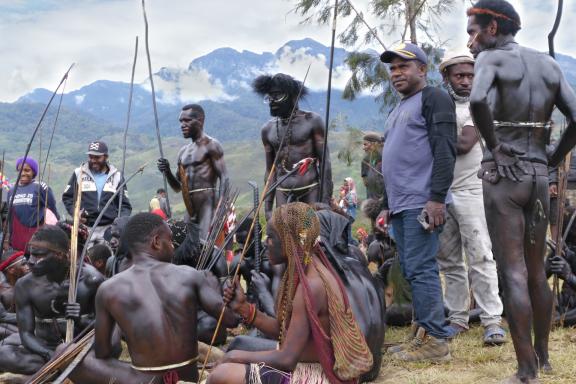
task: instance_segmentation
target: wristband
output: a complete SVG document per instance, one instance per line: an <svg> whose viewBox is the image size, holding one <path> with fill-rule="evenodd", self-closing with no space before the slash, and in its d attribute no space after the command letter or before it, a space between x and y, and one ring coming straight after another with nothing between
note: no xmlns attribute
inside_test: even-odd
<svg viewBox="0 0 576 384"><path fill-rule="evenodd" d="M241 315L243 323L248 326L250 326L254 323L256 316L257 312L255 304L249 304L249 312L247 316Z"/></svg>

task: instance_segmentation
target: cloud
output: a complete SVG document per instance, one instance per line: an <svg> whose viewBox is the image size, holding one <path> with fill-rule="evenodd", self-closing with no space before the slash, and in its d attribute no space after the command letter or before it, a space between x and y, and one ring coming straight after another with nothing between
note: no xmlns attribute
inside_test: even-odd
<svg viewBox="0 0 576 384"><path fill-rule="evenodd" d="M73 90L100 79L129 82L135 36L140 35L140 48L136 76L137 82L147 78L143 37L144 33L140 0L0 0L0 85L0 101L12 101L35 88L41 87L53 89L64 72L73 61L77 63L67 84L67 90ZM294 0L271 1L267 0L234 1L226 0L197 1L181 0L147 0L147 11L150 24L150 46L154 73L162 67L186 68L193 59L220 47L229 47L256 52L274 51L288 41L309 37L328 45L330 40L330 26L300 25L301 17L291 12L295 4ZM523 20L523 28L518 35L519 42L540 50L547 50L546 36L551 28L556 10L556 1L526 0L512 0ZM277 64L277 68L304 76L308 63L313 62L309 86L319 89L326 88L327 70L320 57L307 57L306 52L286 52ZM455 1L453 11L442 18L441 37L448 39L447 48L453 51L464 47L467 39L465 9L469 2ZM556 51L576 56L576 47L573 43L570 21L576 18L576 2L566 2L562 23L556 41ZM206 89L210 84L199 74L190 74L190 82L197 76L203 81L186 96L192 98L201 93L223 96L218 89L218 84L210 83L217 88L213 91ZM365 14L370 25L376 25L381 21L366 14L370 0L356 0L354 5ZM345 68L337 68L334 77L335 87L342 87L347 75ZM391 44L399 39L397 35L385 35L385 44ZM381 52L381 47L374 44L368 47L359 45L357 49L373 48ZM345 26L347 20L340 20L338 26L339 30Z"/></svg>
<svg viewBox="0 0 576 384"><path fill-rule="evenodd" d="M154 83L158 96L160 102L172 104L178 104L182 102L194 102L202 100L225 101L232 101L234 97L226 93L222 84L219 80L213 79L207 71L203 69L192 68L188 70L182 71L175 69L169 71L175 77L170 79L166 79L154 74ZM150 84L147 80L142 85L146 90L150 91Z"/></svg>
<svg viewBox="0 0 576 384"><path fill-rule="evenodd" d="M327 58L322 54L312 55L309 48L300 48L295 50L288 46L285 46L280 53L279 58L271 63L267 71L271 73L281 72L290 74L302 81L309 65L310 71L305 83L310 89L318 91L326 90L327 87L329 67L327 65ZM337 67L333 68L332 81L332 87L338 89L343 89L351 74L345 64Z"/></svg>
<svg viewBox="0 0 576 384"><path fill-rule="evenodd" d="M38 7L22 0L3 0L0 4L0 54L2 58L0 62L0 100L12 101L37 87L52 89L70 64L76 62L77 66L70 75L67 89L72 90L100 79L128 82L130 76L135 35L140 35L139 60L137 66L136 79L146 79L147 75L143 37L144 33L142 14L139 0L120 0L108 1L84 0L40 1ZM292 6L290 1L253 0L247 1L214 0L199 3L186 0L147 0L147 11L150 27L150 48L154 73L162 66L186 68L193 59L217 48L226 46L258 52L275 50L288 40L307 37L320 38L328 35L330 29L326 26L299 26L300 17L292 14L287 15Z"/></svg>

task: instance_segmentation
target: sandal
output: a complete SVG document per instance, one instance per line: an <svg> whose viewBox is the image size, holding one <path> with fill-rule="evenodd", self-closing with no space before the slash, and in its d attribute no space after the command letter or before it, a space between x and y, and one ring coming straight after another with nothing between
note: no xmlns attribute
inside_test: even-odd
<svg viewBox="0 0 576 384"><path fill-rule="evenodd" d="M493 324L486 327L484 331L483 341L485 346L496 346L503 345L506 341L506 333L504 329L500 325L496 324Z"/></svg>
<svg viewBox="0 0 576 384"><path fill-rule="evenodd" d="M459 335L463 333L468 331L468 328L465 327L456 323L451 322L448 327L450 334L450 335L447 340L451 340L455 338Z"/></svg>

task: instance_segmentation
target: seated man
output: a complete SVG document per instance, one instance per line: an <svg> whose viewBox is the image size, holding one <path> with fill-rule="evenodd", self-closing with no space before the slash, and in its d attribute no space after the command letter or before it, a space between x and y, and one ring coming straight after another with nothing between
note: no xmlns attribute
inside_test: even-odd
<svg viewBox="0 0 576 384"><path fill-rule="evenodd" d="M96 269L88 265L83 265L77 293L77 303L67 304L69 285L68 277L69 263L68 255L70 244L66 234L59 226L44 225L32 237L28 244L29 254L28 263L31 267L31 273L19 279L15 284L14 295L17 312L18 327L21 344L12 339L14 335L5 340L4 345L0 347L0 371L24 374L31 374L35 372L51 358L57 345L65 338L66 328L66 318L74 318L77 331L81 330L91 321L94 310L94 299L98 288L104 278Z"/></svg>
<svg viewBox="0 0 576 384"><path fill-rule="evenodd" d="M354 380L372 368L373 362L372 355L350 309L348 297L341 281L317 243L320 232L320 223L313 209L305 203L290 203L281 206L275 210L268 225L268 243L270 260L273 264L286 263L286 269L277 298L277 318L272 318L257 310L253 304L248 304L237 279L233 287L225 288L225 299L230 307L242 316L244 322L253 325L266 334L279 340L279 349L259 352L235 351L226 353L223 364L218 365L208 378L210 384L226 383L299 382L304 379L307 383L334 382Z"/></svg>
<svg viewBox="0 0 576 384"><path fill-rule="evenodd" d="M125 228L121 240L121 246L127 250L126 257L131 259L132 267L114 276L102 284L96 296L96 320L94 349L72 373L71 378L74 382L84 384L113 382L117 384L128 383L175 383L180 380L197 382L198 378L197 362L198 358L197 325L197 312L200 307L214 317L218 317L223 306L222 297L206 283L206 275L188 266L172 265L173 251L170 228L159 216L149 213L139 213L131 218ZM131 363L120 361L112 356L113 347L117 332L112 333L117 324L125 338L131 358ZM233 327L237 325L236 315L227 310L223 318L223 325Z"/></svg>
<svg viewBox="0 0 576 384"><path fill-rule="evenodd" d="M14 286L17 280L29 272L28 265L25 263L24 252L11 252L6 251L4 260L0 264L0 269L5 279L0 285L0 341L11 335L18 332L15 312L14 291Z"/></svg>

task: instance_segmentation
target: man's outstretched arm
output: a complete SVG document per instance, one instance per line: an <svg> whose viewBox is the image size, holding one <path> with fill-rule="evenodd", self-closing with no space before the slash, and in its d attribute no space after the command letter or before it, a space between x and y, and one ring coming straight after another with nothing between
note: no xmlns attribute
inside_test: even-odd
<svg viewBox="0 0 576 384"><path fill-rule="evenodd" d="M238 351L232 351L227 353L224 358L224 362L244 363L242 364L255 363L263 363L277 369L284 371L291 371L295 368L306 345L310 340L311 332L305 304L303 288L301 284L297 289L294 298L289 326L283 343L279 350L257 352ZM320 284L316 284L311 281L310 287L313 292L325 288Z"/></svg>

